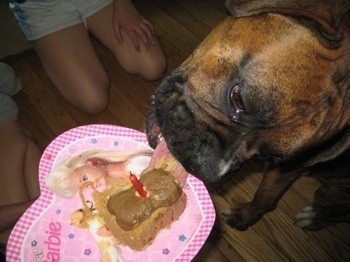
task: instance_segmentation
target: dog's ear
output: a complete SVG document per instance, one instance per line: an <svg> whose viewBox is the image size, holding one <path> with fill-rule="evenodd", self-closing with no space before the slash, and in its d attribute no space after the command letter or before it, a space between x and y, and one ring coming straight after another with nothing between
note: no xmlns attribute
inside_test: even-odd
<svg viewBox="0 0 350 262"><path fill-rule="evenodd" d="M321 1L317 0L283 0L285 1L277 0L226 0L226 6L233 17L243 17L263 14L268 13L275 13L293 16L296 17L303 17L311 19L317 23L320 28L320 32L328 39L332 41L337 41L342 40L342 33L338 31L342 17L350 10L350 0L325 0Z"/></svg>
<svg viewBox="0 0 350 262"><path fill-rule="evenodd" d="M346 128L332 139L324 145L321 146L324 147L320 150L318 149L314 150L314 153L310 152L309 153L310 157L311 156L308 160L304 162L304 167L312 166L316 164L326 162L335 159L346 152L350 147L350 128Z"/></svg>

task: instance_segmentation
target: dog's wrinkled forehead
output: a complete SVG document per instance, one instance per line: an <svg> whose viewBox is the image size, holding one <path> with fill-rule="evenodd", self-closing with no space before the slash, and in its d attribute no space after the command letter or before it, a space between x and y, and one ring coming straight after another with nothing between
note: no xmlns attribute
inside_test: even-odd
<svg viewBox="0 0 350 262"><path fill-rule="evenodd" d="M279 15L261 15L263 16L237 19L229 17L221 24L213 30L210 34L193 53L181 66L187 77L186 96L196 95L196 100L201 99L211 105L218 105L225 115L230 115L231 106L232 88L236 86L237 95L239 93L246 110L246 114L265 120L275 121L271 117L277 119L283 118L283 112L293 112L296 108L286 108L292 105L288 99L301 101L305 99L305 94L302 90L306 85L305 80L309 82L309 89L316 88L319 84L311 83L325 77L321 74L326 70L315 71L315 78L310 78L309 68L316 65L321 70L324 66L310 50L322 50L310 31L286 18ZM292 89L296 90L293 96L286 96L284 92L288 92ZM279 107L280 99L284 99L283 110ZM312 94L318 94L307 90Z"/></svg>

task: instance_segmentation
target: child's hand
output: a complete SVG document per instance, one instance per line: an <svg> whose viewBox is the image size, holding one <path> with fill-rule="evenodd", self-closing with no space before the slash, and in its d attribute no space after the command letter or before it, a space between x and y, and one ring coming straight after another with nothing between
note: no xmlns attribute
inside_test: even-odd
<svg viewBox="0 0 350 262"><path fill-rule="evenodd" d="M119 42L119 43L123 43L123 39L122 35L121 30L122 29L129 35L135 47L138 52L140 51L140 39L147 50L151 50L152 46L154 43L154 30L152 24L140 14L133 4L131 0L115 0L114 3L113 26L115 35Z"/></svg>

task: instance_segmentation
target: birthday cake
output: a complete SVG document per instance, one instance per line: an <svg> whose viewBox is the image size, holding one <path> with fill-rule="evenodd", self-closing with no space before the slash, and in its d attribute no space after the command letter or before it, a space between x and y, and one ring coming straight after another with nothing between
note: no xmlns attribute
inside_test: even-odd
<svg viewBox="0 0 350 262"><path fill-rule="evenodd" d="M111 232L119 244L128 246L132 249L138 251L146 249L153 241L159 231L170 226L174 221L178 220L186 206L186 196L177 182L171 174L162 169L152 169L142 174L140 181L145 191L144 195L134 186L122 191L116 190L117 193L110 195L110 192L102 192L94 191L93 198L100 215L104 218L105 225Z"/></svg>

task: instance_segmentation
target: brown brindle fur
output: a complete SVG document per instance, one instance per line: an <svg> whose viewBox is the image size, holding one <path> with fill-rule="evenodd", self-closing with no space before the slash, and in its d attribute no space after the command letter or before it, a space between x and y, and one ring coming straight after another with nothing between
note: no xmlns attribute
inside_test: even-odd
<svg viewBox="0 0 350 262"><path fill-rule="evenodd" d="M310 229L316 229L337 221L350 221L350 160L350 23L350 3L345 1L325 1L325 7L320 9L318 1L228 1L227 5L232 14L216 27L181 66L166 78L155 93L154 104L148 120L148 132L151 143L158 125L170 150L189 172L206 181L216 181L225 175L232 175L241 163L256 157L264 159L268 166L262 182L252 202L234 207L223 215L230 225L239 229L245 229L260 219L265 213L274 209L279 199L295 180L305 173L321 178L322 185L317 193L311 210L302 211L297 217L298 225ZM235 86L239 89L239 101L232 91Z"/></svg>
<svg viewBox="0 0 350 262"><path fill-rule="evenodd" d="M279 88L275 103L280 107L270 122L269 126L282 126L277 130L273 129L274 141L269 141L283 153L306 148L315 140L325 140L349 123L350 111L344 112L343 107L349 107L349 100L345 105L338 97L338 89L332 82L332 76L328 74L336 59L343 55L343 51L338 49L332 50L323 47L316 37L300 25L296 24L280 15L265 15L257 18L253 17L235 19L230 17L212 31L207 38L180 67L187 72L190 86L190 92L205 99L213 92L208 84L215 80L217 87L222 83L227 82L231 75L232 69L236 67L245 56L257 58L255 63L264 62L263 66L257 70L244 72L246 80L250 86L258 86L261 97L271 95L270 87L279 84ZM319 106L319 97L330 100L335 103L325 111L321 107L318 112L314 112ZM225 116L215 115L220 121L227 122L232 121ZM260 135L262 141L270 136L272 132L265 132ZM286 32L290 33L295 30L293 36L298 38L290 39ZM312 78L308 77L314 68L318 68ZM291 45L288 41L296 41L299 45ZM315 126L321 126L320 130L315 134ZM299 142L298 134L305 134ZM317 50L317 56L309 50ZM325 60L320 60L319 56L325 57ZM287 124L283 122L292 122ZM288 71L280 72L287 69Z"/></svg>

